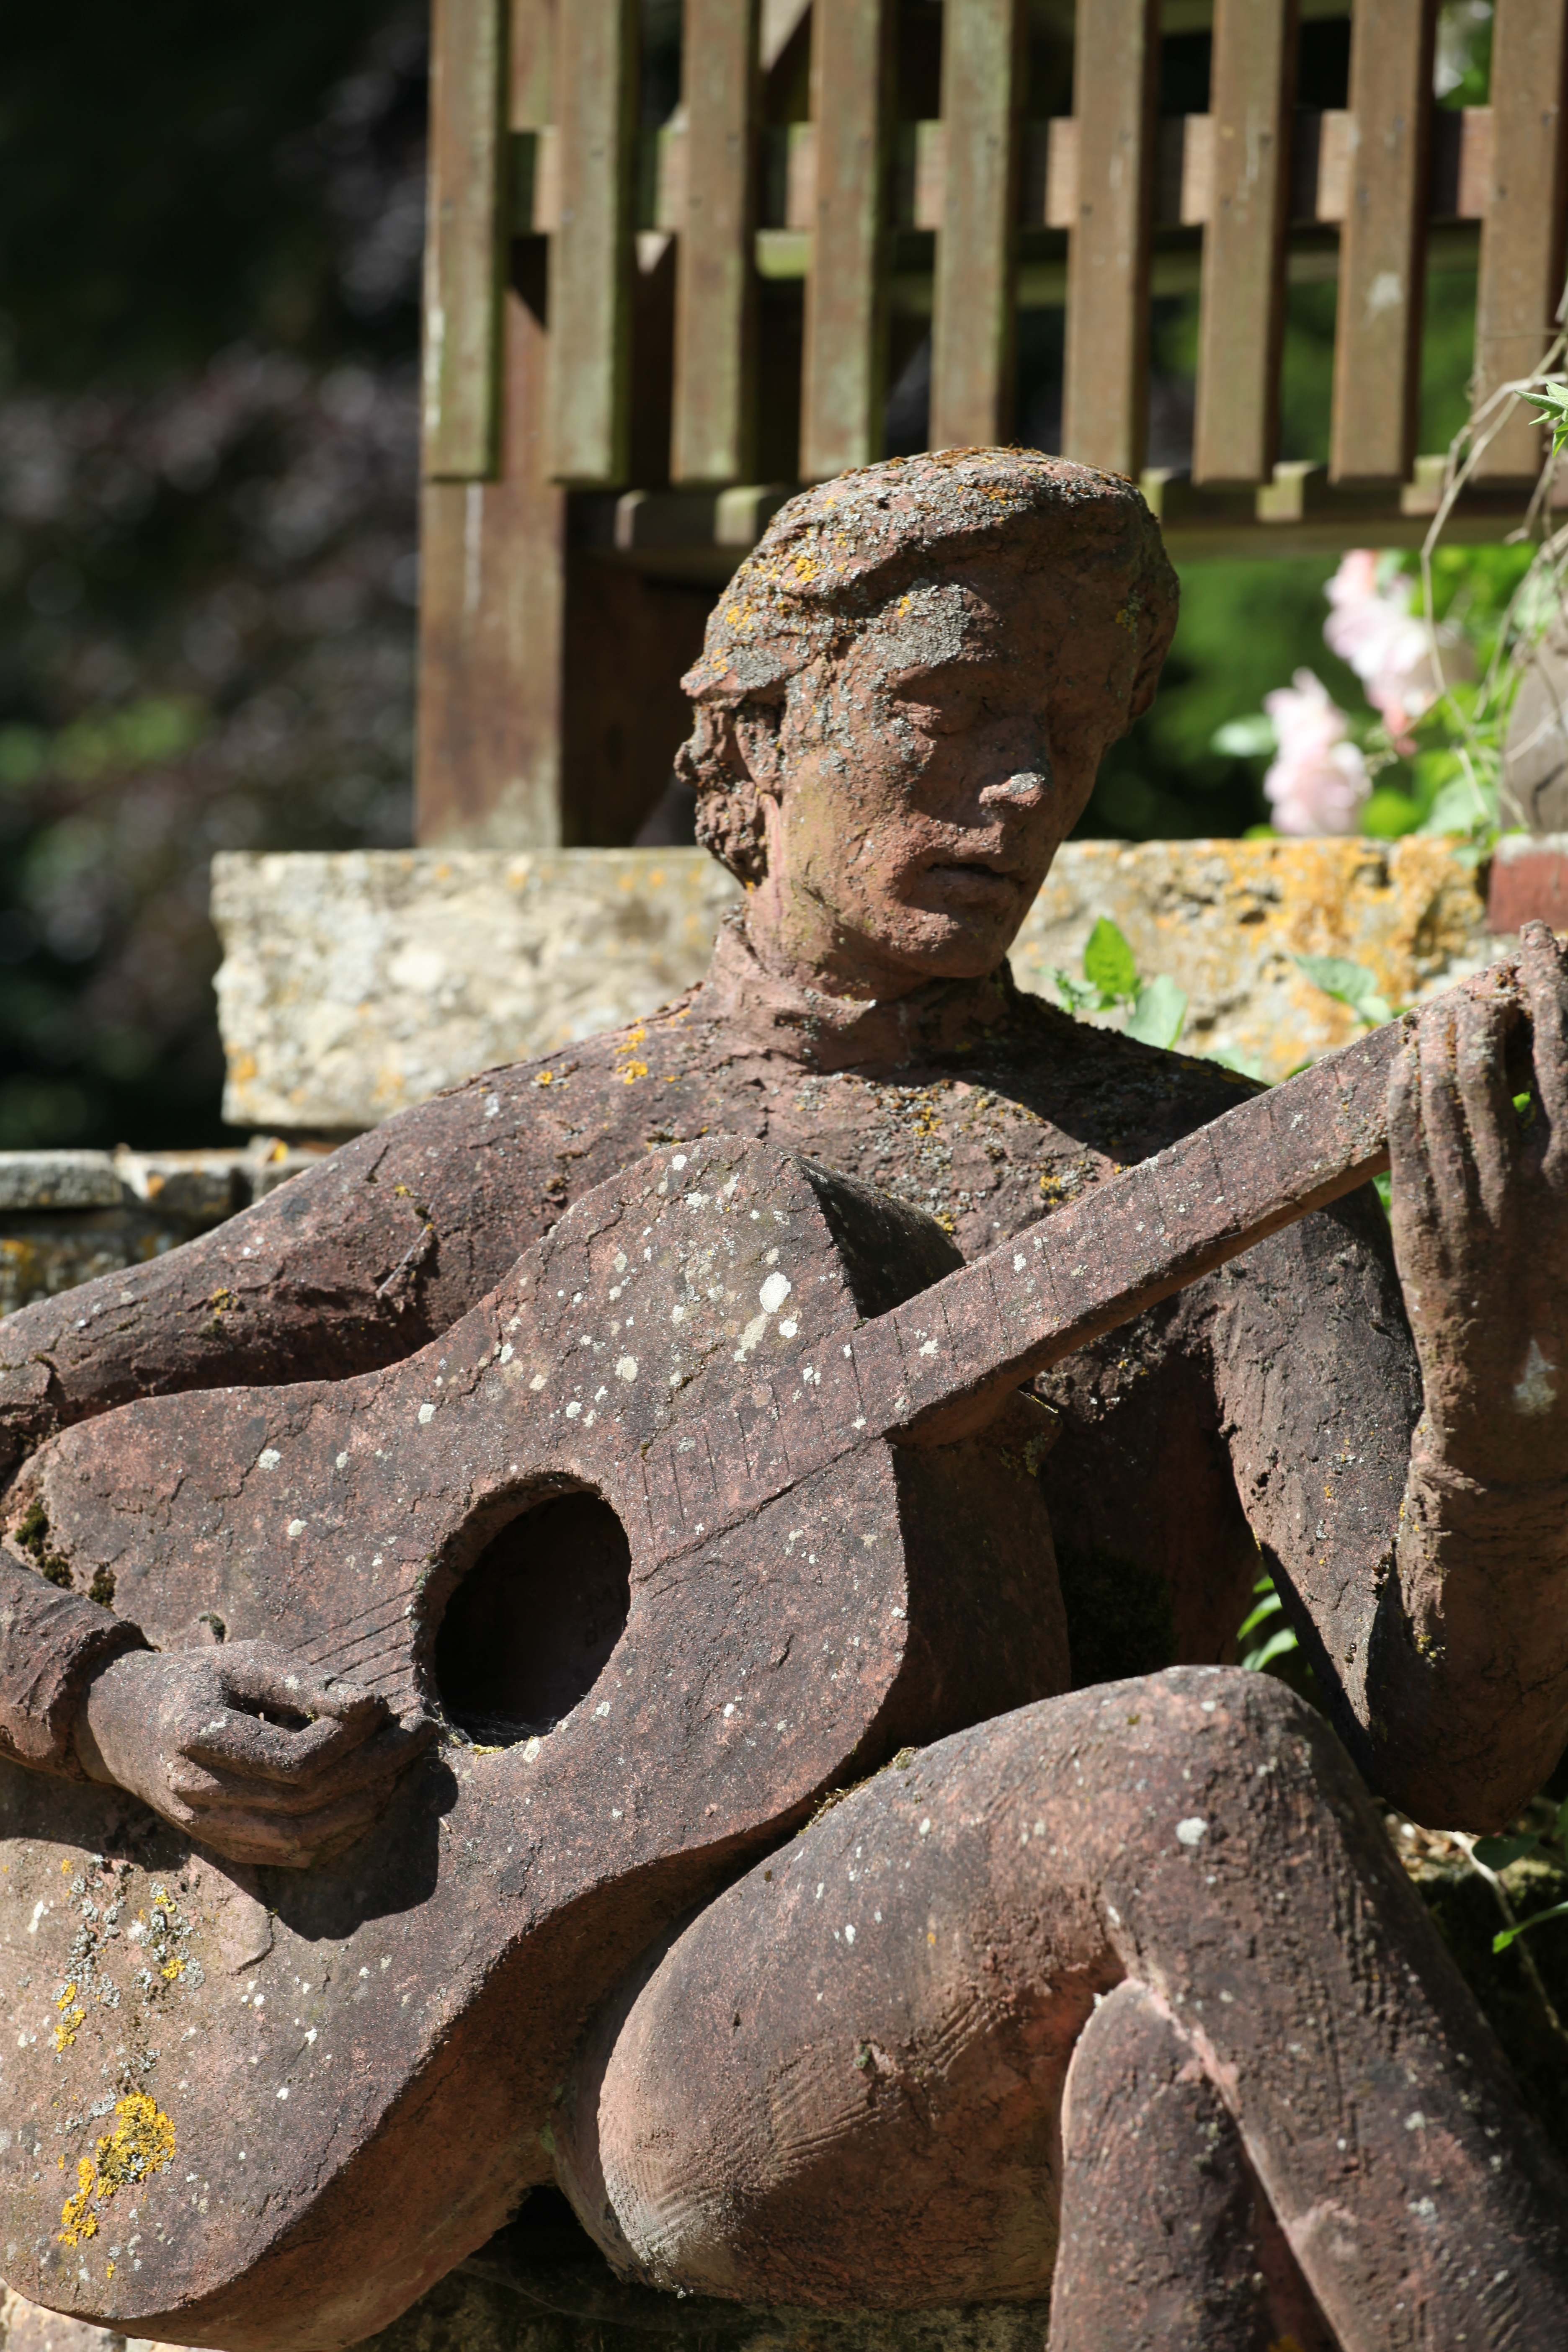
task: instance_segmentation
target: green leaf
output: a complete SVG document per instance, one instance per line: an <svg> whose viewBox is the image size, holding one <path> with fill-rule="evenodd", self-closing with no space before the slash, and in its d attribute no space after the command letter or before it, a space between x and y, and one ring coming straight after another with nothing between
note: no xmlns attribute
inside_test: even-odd
<svg viewBox="0 0 1568 2352"><path fill-rule="evenodd" d="M1331 997L1352 1008L1369 1025L1376 1025L1393 1018L1391 1009L1378 992L1376 978L1369 970L1345 959L1297 954L1293 959L1312 982Z"/></svg>
<svg viewBox="0 0 1568 2352"><path fill-rule="evenodd" d="M1554 1838L1559 1844L1568 1843L1568 1799L1565 1799L1558 1810L1553 1833Z"/></svg>
<svg viewBox="0 0 1568 2352"><path fill-rule="evenodd" d="M1545 1909L1513 1927L1501 1931L1494 1936L1492 1946L1494 1955L1501 1953L1519 1937L1548 1920L1568 1915L1568 1902Z"/></svg>
<svg viewBox="0 0 1568 2352"><path fill-rule="evenodd" d="M1139 991L1139 975L1131 947L1117 924L1101 916L1095 924L1084 950L1083 965L1086 979L1100 990L1103 1003L1120 1003L1135 999Z"/></svg>
<svg viewBox="0 0 1568 2352"><path fill-rule="evenodd" d="M1168 975L1159 975L1139 990L1125 1034L1142 1042L1168 1049L1175 1047L1184 1024L1188 1003L1186 992Z"/></svg>
<svg viewBox="0 0 1568 2352"><path fill-rule="evenodd" d="M1220 755L1239 758L1272 755L1277 748L1277 736L1273 721L1264 712L1257 712L1227 721L1217 729L1210 739L1210 749Z"/></svg>
<svg viewBox="0 0 1568 2352"><path fill-rule="evenodd" d="M1558 455L1568 444L1568 386L1549 383L1542 391L1526 393L1522 396L1539 408L1552 426L1552 455Z"/></svg>
<svg viewBox="0 0 1568 2352"><path fill-rule="evenodd" d="M1268 1594L1246 1617L1237 1630L1237 1638L1239 1646L1247 1637L1271 1616L1281 1613L1282 1604L1277 1593L1271 1588Z"/></svg>
<svg viewBox="0 0 1568 2352"><path fill-rule="evenodd" d="M1287 1627L1274 1633L1259 1649L1242 1657L1238 1662L1245 1670L1261 1672L1277 1657L1295 1652L1300 1646L1294 1630Z"/></svg>
<svg viewBox="0 0 1568 2352"><path fill-rule="evenodd" d="M1200 1058L1205 1058L1244 1077L1266 1084L1269 1083L1262 1066L1253 1057L1237 1050L1226 1048L1217 1048Z"/></svg>
<svg viewBox="0 0 1568 2352"><path fill-rule="evenodd" d="M1099 1009L1100 996L1098 990L1084 985L1073 980L1069 974L1060 969L1050 968L1049 976L1058 992L1063 1009L1076 1017L1081 1011Z"/></svg>
<svg viewBox="0 0 1568 2352"><path fill-rule="evenodd" d="M1426 835L1465 834L1493 819L1496 812L1488 796L1468 775L1461 773L1436 793L1421 830Z"/></svg>
<svg viewBox="0 0 1568 2352"><path fill-rule="evenodd" d="M1420 824L1422 813L1414 796L1390 784L1374 790L1363 807L1361 829L1364 836L1394 840L1414 830Z"/></svg>
<svg viewBox="0 0 1568 2352"><path fill-rule="evenodd" d="M1486 1868L1495 1873L1500 1872L1535 1850L1541 1842L1538 1835L1531 1834L1521 1837L1489 1837L1476 1841L1472 1850L1475 1859Z"/></svg>

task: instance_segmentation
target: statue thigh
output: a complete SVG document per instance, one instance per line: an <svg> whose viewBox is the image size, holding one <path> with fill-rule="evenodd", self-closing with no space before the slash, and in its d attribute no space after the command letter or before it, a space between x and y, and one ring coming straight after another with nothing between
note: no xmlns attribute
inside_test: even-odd
<svg viewBox="0 0 1568 2352"><path fill-rule="evenodd" d="M1568 2182L1528 2118L1486 2028L1402 1873L1367 1795L1322 1719L1269 1678L1231 1669L1179 1668L1030 1705L899 1759L748 1873L648 1960L592 2033L559 2109L557 2170L581 2217L618 2270L662 2287L829 2310L1041 2300L1053 2293L1052 2352L1297 2342L1382 2352L1395 2306L1410 2312L1417 2341L1498 2341L1554 2352L1568 2339Z"/></svg>

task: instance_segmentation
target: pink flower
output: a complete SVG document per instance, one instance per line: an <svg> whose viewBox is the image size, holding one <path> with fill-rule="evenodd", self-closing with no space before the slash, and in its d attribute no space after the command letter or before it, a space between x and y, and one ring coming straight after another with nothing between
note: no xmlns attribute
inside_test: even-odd
<svg viewBox="0 0 1568 2352"><path fill-rule="evenodd" d="M1264 708L1274 727L1278 752L1264 779L1264 790L1274 809L1274 822L1279 832L1297 835L1352 834L1358 829L1360 809L1370 791L1370 781L1360 748L1345 740L1348 721L1314 673L1303 667L1295 671L1292 687L1275 690L1264 698Z"/></svg>
<svg viewBox="0 0 1568 2352"><path fill-rule="evenodd" d="M1378 555L1372 550L1348 551L1324 592L1333 609L1324 625L1325 642L1362 679L1369 703L1380 713L1398 751L1406 756L1416 749L1409 730L1437 698L1445 683L1475 676L1474 659L1467 642L1449 624L1439 625L1435 634L1413 611L1414 582L1397 575L1380 590L1377 583Z"/></svg>

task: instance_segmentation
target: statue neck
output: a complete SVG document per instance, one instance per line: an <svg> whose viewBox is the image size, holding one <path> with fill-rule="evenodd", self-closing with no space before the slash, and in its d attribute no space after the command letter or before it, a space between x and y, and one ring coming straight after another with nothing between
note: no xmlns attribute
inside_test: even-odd
<svg viewBox="0 0 1568 2352"><path fill-rule="evenodd" d="M852 1068L894 1068L952 1055L974 1046L1009 1017L1018 995L1006 960L982 980L931 980L896 1000L846 1000L774 974L761 962L746 935L742 909L721 921L710 969L692 1003L693 1015L722 1026L732 1050L781 1057L825 1074Z"/></svg>

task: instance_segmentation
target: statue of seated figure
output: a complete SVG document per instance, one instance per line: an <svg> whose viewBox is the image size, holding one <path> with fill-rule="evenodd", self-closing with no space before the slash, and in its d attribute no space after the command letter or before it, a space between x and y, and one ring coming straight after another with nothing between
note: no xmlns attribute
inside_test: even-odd
<svg viewBox="0 0 1568 2352"><path fill-rule="evenodd" d="M662 2289L834 2309L1050 2300L1051 2352L1498 2344L1556 2352L1568 2338L1568 2189L1388 1848L1367 1790L1434 1826L1502 1827L1550 1774L1568 1737L1567 976L1551 936L1531 930L1520 956L1535 1051L1535 1119L1522 1130L1502 1061L1506 1007L1483 989L1421 1013L1390 1096L1393 1225L1365 1193L1303 1218L1037 1381L1062 1433L1041 1463L1077 1685L903 1755L657 1942L588 2026L548 2132L555 2176L617 2270ZM8 1472L57 1433L139 1397L350 1378L404 1360L457 1323L584 1192L662 1146L722 1132L805 1154L931 1215L972 1258L1235 1104L1231 1073L1084 1025L1014 985L1005 954L1113 743L1150 703L1176 620L1176 584L1152 519L1128 483L1031 453L996 449L878 465L805 492L781 509L711 615L680 771L698 793L700 836L747 888L700 987L632 1028L476 1078L364 1135L228 1224L155 1262L26 1308L0 1326L0 1445ZM0 1567L0 1752L39 1771L118 1785L235 1864L309 1868L371 1831L427 1733L275 1643L154 1652L126 1619L43 1580L15 1531ZM1332 1721L1231 1661L1260 1557L1279 1587Z"/></svg>

